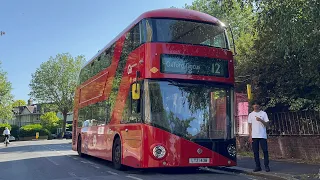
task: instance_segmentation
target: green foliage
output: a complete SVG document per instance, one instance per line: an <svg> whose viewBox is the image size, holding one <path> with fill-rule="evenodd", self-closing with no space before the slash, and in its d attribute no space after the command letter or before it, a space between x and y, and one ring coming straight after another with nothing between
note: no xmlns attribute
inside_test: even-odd
<svg viewBox="0 0 320 180"><path fill-rule="evenodd" d="M219 19L223 22L232 26L238 54L235 58L236 59L235 76L241 76L250 75L251 78L236 85L236 90L245 92L246 83L252 83L253 89L252 89L255 99L264 102L266 108L272 108L276 111L291 110L315 110L320 111L320 65L319 61L320 51L320 37L319 28L320 20L319 16L320 8L320 2L315 0L283 0L263 1L251 0L247 1L237 0L222 1L200 0L196 0L190 5L187 4L185 8L196 10L207 13Z"/></svg>
<svg viewBox="0 0 320 180"><path fill-rule="evenodd" d="M14 101L14 102L12 106L15 107L22 106L26 106L27 105L26 101L22 100L18 100Z"/></svg>
<svg viewBox="0 0 320 180"><path fill-rule="evenodd" d="M21 130L39 130L43 128L41 124L29 124L31 125L26 125L22 127L21 126Z"/></svg>
<svg viewBox="0 0 320 180"><path fill-rule="evenodd" d="M49 130L51 132L55 132L55 131L59 124L59 119L56 114L55 112L48 112L40 116L41 124L44 128Z"/></svg>
<svg viewBox="0 0 320 180"><path fill-rule="evenodd" d="M0 63L0 120L8 120L12 119L12 106L13 96L11 95L11 91L12 89L11 84L8 80L7 77L7 73L2 70L1 65L1 61Z"/></svg>
<svg viewBox="0 0 320 180"><path fill-rule="evenodd" d="M72 131L73 127L72 124L67 124L66 126L68 131Z"/></svg>
<svg viewBox="0 0 320 180"><path fill-rule="evenodd" d="M186 119L181 119L176 116L172 111L170 111L167 118L169 120L169 124L174 125L171 128L171 132L174 134L176 134L186 138L188 138L188 136L190 136L187 129L191 127L190 124L190 123L197 118L193 117L190 117Z"/></svg>
<svg viewBox="0 0 320 180"><path fill-rule="evenodd" d="M217 18L227 25L232 27L234 37L238 55L235 57L239 66L246 63L251 58L248 58L252 52L251 50L254 41L257 37L255 27L254 29L254 24L256 20L256 16L253 12L253 5L250 3L244 3L244 1L238 0L219 1L205 0L196 0L190 5L186 5L185 8L200 11L208 14ZM231 37L230 32L228 28L228 36ZM242 71L236 71L239 73Z"/></svg>
<svg viewBox="0 0 320 180"><path fill-rule="evenodd" d="M262 1L259 5L261 12L258 17L259 21L257 21L256 26L260 37L254 43L254 51L248 72L254 77L254 84L256 88L253 92L255 93L255 97L265 102L267 107L278 107L286 108L290 110L296 110L307 109L320 110L320 65L319 61L320 49L319 17L320 5L319 1L299 0L278 0L274 1Z"/></svg>
<svg viewBox="0 0 320 180"><path fill-rule="evenodd" d="M54 57L50 57L49 60L41 64L34 74L32 74L32 79L29 85L31 89L30 95L35 98L38 102L42 103L46 103L50 102L56 105L57 109L64 115L63 131L65 131L65 127L67 115L73 108L74 95L78 77L81 67L85 61L83 56L72 57L70 54L67 53L63 54L59 54Z"/></svg>
<svg viewBox="0 0 320 180"><path fill-rule="evenodd" d="M26 125L20 128L20 137L28 137L35 136L38 131L39 133L39 135L42 136L48 135L51 133L48 130L43 128L41 124L29 124L31 125Z"/></svg>
<svg viewBox="0 0 320 180"><path fill-rule="evenodd" d="M11 130L11 125L7 123L3 123L1 124L0 122L0 136L2 136L2 134L5 129L5 127L8 127L9 130Z"/></svg>
<svg viewBox="0 0 320 180"><path fill-rule="evenodd" d="M41 113L51 112L55 112L57 113L59 112L58 107L56 104L50 103L43 103L40 105L40 109Z"/></svg>

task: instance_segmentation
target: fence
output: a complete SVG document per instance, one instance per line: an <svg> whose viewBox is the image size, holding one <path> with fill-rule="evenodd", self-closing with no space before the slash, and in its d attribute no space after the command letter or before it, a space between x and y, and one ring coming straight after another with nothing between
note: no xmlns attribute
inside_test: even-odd
<svg viewBox="0 0 320 180"><path fill-rule="evenodd" d="M248 119L248 115L239 115L235 117L235 124L236 122L235 130L235 134L241 136L248 136L249 134L247 119Z"/></svg>
<svg viewBox="0 0 320 180"><path fill-rule="evenodd" d="M268 132L269 135L320 135L320 112L308 111L299 111L297 112L285 112L275 113L269 114L270 124L270 126Z"/></svg>

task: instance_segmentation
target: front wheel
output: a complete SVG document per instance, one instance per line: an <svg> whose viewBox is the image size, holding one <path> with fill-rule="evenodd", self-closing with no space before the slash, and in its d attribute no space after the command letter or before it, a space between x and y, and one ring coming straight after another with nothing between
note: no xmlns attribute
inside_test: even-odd
<svg viewBox="0 0 320 180"><path fill-rule="evenodd" d="M115 139L113 146L112 155L112 161L115 169L119 170L123 170L124 169L122 163L122 153L121 142L120 138L116 138L118 139Z"/></svg>

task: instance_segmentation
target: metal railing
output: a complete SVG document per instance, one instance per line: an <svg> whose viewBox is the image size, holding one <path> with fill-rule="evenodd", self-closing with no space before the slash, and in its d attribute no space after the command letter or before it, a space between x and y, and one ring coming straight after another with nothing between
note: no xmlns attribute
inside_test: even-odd
<svg viewBox="0 0 320 180"><path fill-rule="evenodd" d="M235 134L241 136L245 136L249 135L248 125L247 121L248 117L248 115L240 115L235 117Z"/></svg>
<svg viewBox="0 0 320 180"><path fill-rule="evenodd" d="M270 124L270 126L268 130L268 134L271 135L320 135L320 112L310 111L299 111L297 112L282 112L269 114Z"/></svg>

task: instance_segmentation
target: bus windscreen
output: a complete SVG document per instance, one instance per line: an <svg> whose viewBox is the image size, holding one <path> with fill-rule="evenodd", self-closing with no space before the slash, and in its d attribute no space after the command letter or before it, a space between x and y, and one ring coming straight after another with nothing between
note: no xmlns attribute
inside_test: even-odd
<svg viewBox="0 0 320 180"><path fill-rule="evenodd" d="M179 43L185 44L200 45L228 49L227 36L224 28L218 25L205 23L206 22L197 22L184 20L170 19L151 19L147 21L147 27L148 31L154 31L148 33L153 35L151 38L153 43L154 42Z"/></svg>

